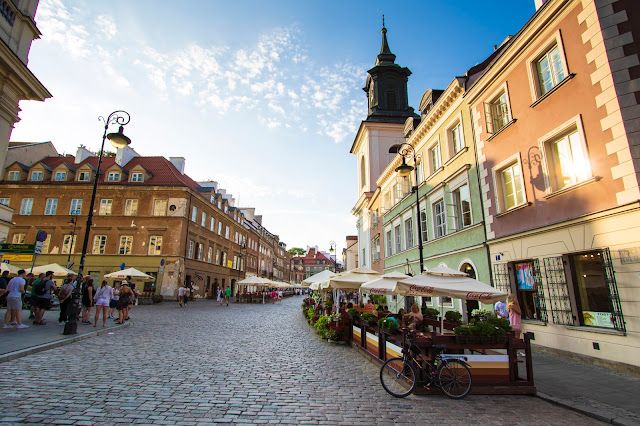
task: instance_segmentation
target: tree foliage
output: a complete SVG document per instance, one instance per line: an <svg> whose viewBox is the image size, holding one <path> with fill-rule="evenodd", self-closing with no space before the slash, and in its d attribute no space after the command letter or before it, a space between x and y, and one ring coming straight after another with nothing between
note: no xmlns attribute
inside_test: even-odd
<svg viewBox="0 0 640 426"><path fill-rule="evenodd" d="M295 256L303 256L306 254L306 250L298 247L294 247L290 249L289 248L288 252L290 255Z"/></svg>

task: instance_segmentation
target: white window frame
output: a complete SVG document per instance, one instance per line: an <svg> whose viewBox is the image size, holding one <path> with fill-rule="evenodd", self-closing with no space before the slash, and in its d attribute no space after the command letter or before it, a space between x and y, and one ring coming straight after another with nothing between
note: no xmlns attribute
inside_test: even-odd
<svg viewBox="0 0 640 426"><path fill-rule="evenodd" d="M101 199L100 202L99 209L99 213L97 213L101 216L107 216L112 214L113 204L113 199Z"/></svg>
<svg viewBox="0 0 640 426"><path fill-rule="evenodd" d="M6 206L9 206L10 204L10 198L6 197L2 197L4 198L0 198L0 204L2 204Z"/></svg>
<svg viewBox="0 0 640 426"><path fill-rule="evenodd" d="M67 172L55 172L54 176L54 180L57 181L66 181Z"/></svg>
<svg viewBox="0 0 640 426"><path fill-rule="evenodd" d="M83 200L84 199L72 199L70 203L69 215L80 215L82 210Z"/></svg>
<svg viewBox="0 0 640 426"><path fill-rule="evenodd" d="M547 93L551 92L556 87L565 80L570 77L570 73L560 30L557 30L553 35L546 40L544 44L531 55L526 60L532 103L539 99ZM564 74L564 78L556 83L550 90L543 94L537 67L538 61L549 52L551 51L554 46L558 46L558 48Z"/></svg>
<svg viewBox="0 0 640 426"><path fill-rule="evenodd" d="M431 207L433 219L433 231L435 239L443 237L447 235L447 206L444 197L440 197L431 203ZM440 214L443 220L442 223L442 229L440 233L437 223L438 219L438 215L436 212L436 205L442 204L442 210Z"/></svg>
<svg viewBox="0 0 640 426"><path fill-rule="evenodd" d="M42 181L44 176L44 173L41 171L32 171L30 176L30 180L33 181Z"/></svg>
<svg viewBox="0 0 640 426"><path fill-rule="evenodd" d="M12 239L12 243L15 244L24 244L26 239L26 234L24 233L17 233L13 235Z"/></svg>
<svg viewBox="0 0 640 426"><path fill-rule="evenodd" d="M401 252L402 250L402 235L401 224L398 223L398 224L394 226L394 243L396 254Z"/></svg>
<svg viewBox="0 0 640 426"><path fill-rule="evenodd" d="M107 176L107 182L116 182L120 181L120 173L118 172L109 172Z"/></svg>
<svg viewBox="0 0 640 426"><path fill-rule="evenodd" d="M424 242L428 241L428 216L427 209L422 209L421 207L420 212L420 221L422 236L421 235L423 243Z"/></svg>
<svg viewBox="0 0 640 426"><path fill-rule="evenodd" d="M78 172L78 181L87 182L91 179L90 178L91 172L87 171L82 171Z"/></svg>
<svg viewBox="0 0 640 426"><path fill-rule="evenodd" d="M442 149L439 138L438 136L427 148L427 154L429 166L429 176L427 179L432 176L439 171L442 167ZM437 164L434 163L434 158L432 154L437 148Z"/></svg>
<svg viewBox="0 0 640 426"><path fill-rule="evenodd" d="M33 203L34 199L32 198L23 198L21 202L20 215L31 215L33 207Z"/></svg>
<svg viewBox="0 0 640 426"><path fill-rule="evenodd" d="M505 82L491 94L483 104L483 110L485 125L486 132L490 135L494 135L507 126L513 121L513 117L511 107L510 97L507 83ZM489 129L487 111L487 105L492 105L502 96L504 92L506 97L507 115L508 120L498 129L495 129L494 123L494 112L490 106L491 112L491 130Z"/></svg>
<svg viewBox="0 0 640 426"><path fill-rule="evenodd" d="M143 182L143 173L139 172L136 172L131 174L131 178L130 181L133 182Z"/></svg>
<svg viewBox="0 0 640 426"><path fill-rule="evenodd" d="M138 207L138 199L126 199L125 201L124 216L135 216L137 215Z"/></svg>
<svg viewBox="0 0 640 426"><path fill-rule="evenodd" d="M120 238L118 253L120 255L128 255L132 254L133 236L131 235L122 235Z"/></svg>
<svg viewBox="0 0 640 426"><path fill-rule="evenodd" d="M473 209L471 199L471 192L470 187L468 181L465 180L464 182L451 189L452 205L453 203L454 211L455 224L456 230L461 230L472 225L473 225ZM464 224L464 215L462 211L461 199L456 199L455 195L463 186L467 187L468 200L469 204L469 208L470 224Z"/></svg>
<svg viewBox="0 0 640 426"><path fill-rule="evenodd" d="M503 213L520 207L527 204L527 194L524 177L520 152L518 152L492 168L493 187L494 191L494 197L496 204L496 209L498 213ZM519 165L521 173L520 174L524 198L523 202L509 209L506 208L506 201L504 198L504 193L502 181L502 171L516 163Z"/></svg>
<svg viewBox="0 0 640 426"><path fill-rule="evenodd" d="M229 226L225 226L225 238L228 239L229 239L230 233L230 228Z"/></svg>
<svg viewBox="0 0 640 426"><path fill-rule="evenodd" d="M7 180L12 181L16 181L20 180L20 171L9 171L7 176Z"/></svg>
<svg viewBox="0 0 640 426"><path fill-rule="evenodd" d="M207 257L207 261L208 263L212 263L213 251L213 247L209 245Z"/></svg>
<svg viewBox="0 0 640 426"><path fill-rule="evenodd" d="M579 185L593 178L593 170L591 163L581 116L577 115L559 126L550 132L538 139L538 144L542 157L544 179L546 188L547 196L558 192L562 192L571 188ZM572 133L574 129L580 139L581 148L585 157L585 161L589 169L585 177L561 188L557 187L553 181L553 176L555 176L555 165L549 164L552 155L549 151L548 145L555 142Z"/></svg>
<svg viewBox="0 0 640 426"><path fill-rule="evenodd" d="M449 154L448 157L450 159L454 157L459 153L463 151L466 146L464 131L462 111L453 120L451 120L447 126L446 131L447 146ZM459 141L460 148L457 150L453 138L453 131L456 127L460 127L460 143Z"/></svg>
<svg viewBox="0 0 640 426"><path fill-rule="evenodd" d="M201 223L200 223L202 227L205 227L206 219L206 214L203 210L202 212L201 221Z"/></svg>
<svg viewBox="0 0 640 426"><path fill-rule="evenodd" d="M190 259L193 259L194 257L194 253L195 243L193 240L189 240L187 257Z"/></svg>
<svg viewBox="0 0 640 426"><path fill-rule="evenodd" d="M106 250L106 246L107 236L105 235L95 235L94 237L94 241L92 250L92 254L105 254Z"/></svg>
<svg viewBox="0 0 640 426"><path fill-rule="evenodd" d="M74 253L75 251L75 247L77 239L77 235L65 234L62 241L61 248L61 254L65 254Z"/></svg>
<svg viewBox="0 0 640 426"><path fill-rule="evenodd" d="M198 208L196 206L192 206L192 210L191 219L192 222L196 223L197 218L197 214Z"/></svg>
<svg viewBox="0 0 640 426"><path fill-rule="evenodd" d="M168 200L164 199L155 199L154 201L153 212L153 216L166 216L167 214L167 210Z"/></svg>
<svg viewBox="0 0 640 426"><path fill-rule="evenodd" d="M215 228L215 220L213 216L211 216L210 219L210 231L214 232Z"/></svg>
<svg viewBox="0 0 640 426"><path fill-rule="evenodd" d="M405 245L405 249L410 249L414 247L415 243L413 222L413 218L414 217L410 216L404 219L404 223Z"/></svg>
<svg viewBox="0 0 640 426"><path fill-rule="evenodd" d="M58 200L57 198L47 198L44 211L44 215L56 215L57 210Z"/></svg>
<svg viewBox="0 0 640 426"><path fill-rule="evenodd" d="M148 251L148 255L160 255L162 254L162 250L163 238L162 236L150 236L149 243Z"/></svg>

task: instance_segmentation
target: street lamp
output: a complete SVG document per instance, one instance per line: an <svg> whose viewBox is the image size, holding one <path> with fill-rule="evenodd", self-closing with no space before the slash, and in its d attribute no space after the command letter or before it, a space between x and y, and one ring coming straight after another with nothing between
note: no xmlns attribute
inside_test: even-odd
<svg viewBox="0 0 640 426"><path fill-rule="evenodd" d="M334 260L334 272L337 273L337 249L335 241L331 240L333 241L330 241L330 253L334 253L335 251Z"/></svg>
<svg viewBox="0 0 640 426"><path fill-rule="evenodd" d="M402 164L395 169L399 176L405 178L410 175L411 171L415 171L415 186L412 186L412 192L415 192L416 196L416 211L419 256L420 262L420 273L424 272L423 259L423 248L420 212L419 196L418 189L417 157L415 150L409 143L402 143L404 144L394 146L389 149L389 153L396 153L402 157ZM407 164L406 159L412 157L414 158L415 167Z"/></svg>
<svg viewBox="0 0 640 426"><path fill-rule="evenodd" d="M72 294L72 300L68 308L68 320L65 325L63 335L77 334L77 317L81 309L81 282L88 245L90 231L92 223L93 212L96 196L101 164L104 152L104 148L105 140L108 138L114 147L118 149L123 148L129 145L131 141L123 132L123 127L129 123L130 119L130 114L122 110L118 110L111 113L106 119L100 115L99 120L105 123L101 146L99 153L97 170L94 177L93 186L82 249L77 278L75 287ZM119 125L118 132L107 134L108 129L111 124Z"/></svg>
<svg viewBox="0 0 640 426"><path fill-rule="evenodd" d="M74 264L70 261L73 249L75 248L75 241L74 241L77 222L79 212L78 210L74 210L73 212L73 216L71 218L68 222L69 224L73 224L73 228L70 239L69 246L69 251L67 265L67 269L72 269L73 265Z"/></svg>

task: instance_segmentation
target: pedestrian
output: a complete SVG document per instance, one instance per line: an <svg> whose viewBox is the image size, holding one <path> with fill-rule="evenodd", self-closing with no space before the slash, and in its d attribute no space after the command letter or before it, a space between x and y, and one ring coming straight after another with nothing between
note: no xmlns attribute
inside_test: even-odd
<svg viewBox="0 0 640 426"><path fill-rule="evenodd" d="M229 304L229 300L231 296L231 288L229 287L228 286L225 290L225 298L226 306L230 305Z"/></svg>
<svg viewBox="0 0 640 426"><path fill-rule="evenodd" d="M9 321L5 321L4 328L28 328L28 326L22 323L22 295L25 291L25 279L24 279L26 271L20 268L16 276L9 281L5 290L7 295L6 299L7 305L7 311L9 314Z"/></svg>
<svg viewBox="0 0 640 426"><path fill-rule="evenodd" d="M93 284L93 278L90 276L85 276L83 281L84 281L82 288L82 303L83 307L82 318L82 324L91 324L89 319L91 315L93 307L95 304L95 298L94 300L95 290Z"/></svg>
<svg viewBox="0 0 640 426"><path fill-rule="evenodd" d="M120 324L124 324L129 318L129 308L130 304L133 299L133 292L128 285L122 285L120 289L119 298L118 302L117 309L119 313L119 318L115 321Z"/></svg>
<svg viewBox="0 0 640 426"><path fill-rule="evenodd" d="M46 273L40 273L37 279L34 281L30 291L30 315L28 319L36 319L36 313L38 309L38 297L35 293L35 289L38 284L44 279Z"/></svg>
<svg viewBox="0 0 640 426"><path fill-rule="evenodd" d="M114 319L113 315L114 311L117 307L118 299L119 299L120 287L120 283L116 282L113 289L113 295L109 303L109 312L108 319Z"/></svg>
<svg viewBox="0 0 640 426"><path fill-rule="evenodd" d="M272 304L274 304L277 298L277 293L275 287L273 290L272 288L271 296L272 300Z"/></svg>
<svg viewBox="0 0 640 426"><path fill-rule="evenodd" d="M515 338L520 338L520 334L522 330L521 313L521 309L519 304L516 298L513 294L509 294L507 298L506 309L508 312L509 321L512 329L515 333Z"/></svg>
<svg viewBox="0 0 640 426"><path fill-rule="evenodd" d="M182 307L183 305L185 289L185 287L179 287L177 293L179 306Z"/></svg>
<svg viewBox="0 0 640 426"><path fill-rule="evenodd" d="M6 305L6 301L8 293L7 287L9 280L9 272L10 271L6 270L1 272L0 279L0 307ZM10 320L10 314L8 308L5 314L5 324L9 324Z"/></svg>
<svg viewBox="0 0 640 426"><path fill-rule="evenodd" d="M96 300L96 312L94 322L94 327L97 327L97 323L100 315L100 311L102 311L103 321L103 327L106 327L107 312L110 302L113 297L113 288L107 285L107 281L103 280L100 288L96 292L95 298Z"/></svg>
<svg viewBox="0 0 640 426"><path fill-rule="evenodd" d="M191 295L191 290L187 284L185 284L183 301L183 305L185 308L189 299L190 293Z"/></svg>
<svg viewBox="0 0 640 426"><path fill-rule="evenodd" d="M503 301L499 301L495 303L494 307L494 311L497 318L504 318L508 319L509 315L509 313L506 308L507 308L507 303Z"/></svg>
<svg viewBox="0 0 640 426"><path fill-rule="evenodd" d="M58 294L58 298L60 303L60 313L58 321L60 325L64 325L68 320L68 310L72 300L71 295L73 290L71 278L66 278L63 283L60 289Z"/></svg>
<svg viewBox="0 0 640 426"><path fill-rule="evenodd" d="M217 294L217 300L220 306L221 306L224 298L224 292L222 288L219 288Z"/></svg>
<svg viewBox="0 0 640 426"><path fill-rule="evenodd" d="M34 325L43 325L47 324L43 320L45 311L50 309L52 297L51 291L55 289L55 284L53 280L53 271L47 271L44 278L35 288L35 295L38 297L37 302L38 310L36 314L36 317L33 322Z"/></svg>
<svg viewBox="0 0 640 426"><path fill-rule="evenodd" d="M278 303L281 303L283 296L283 290L281 289L279 289L277 293L278 301Z"/></svg>

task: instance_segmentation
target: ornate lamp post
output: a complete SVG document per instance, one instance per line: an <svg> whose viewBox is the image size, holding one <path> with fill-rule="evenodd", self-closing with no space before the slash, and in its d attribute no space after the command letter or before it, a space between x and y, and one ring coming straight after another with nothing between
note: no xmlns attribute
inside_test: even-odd
<svg viewBox="0 0 640 426"><path fill-rule="evenodd" d="M101 164L103 156L105 140L108 138L114 147L120 149L129 145L131 141L123 132L123 127L129 123L130 119L130 115L126 111L118 110L111 113L106 119L99 117L99 120L105 123L101 146L99 153L97 169L93 181L93 186L82 249L77 278L75 287L72 294L72 300L68 308L68 320L65 326L63 335L77 334L77 317L81 309L81 283L88 246L90 230L92 224L93 212L96 196ZM119 125L118 133L107 133L108 129L111 124Z"/></svg>
<svg viewBox="0 0 640 426"><path fill-rule="evenodd" d="M68 223L73 224L73 228L69 244L69 252L68 257L67 266L68 270L73 268L73 264L71 261L71 257L73 250L71 250L75 248L75 240L74 242L78 216L79 211L75 210L72 217L71 218Z"/></svg>
<svg viewBox="0 0 640 426"><path fill-rule="evenodd" d="M337 273L337 255L336 244L334 240L330 241L330 253L334 253L335 251L334 263L334 272Z"/></svg>

